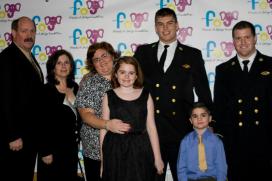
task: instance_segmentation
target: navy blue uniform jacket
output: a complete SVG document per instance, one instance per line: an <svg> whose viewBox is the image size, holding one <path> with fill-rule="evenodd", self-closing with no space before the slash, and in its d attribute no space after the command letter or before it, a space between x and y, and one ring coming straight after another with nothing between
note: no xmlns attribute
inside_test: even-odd
<svg viewBox="0 0 272 181"><path fill-rule="evenodd" d="M144 77L144 86L150 90L155 106L155 119L159 137L161 143L174 144L179 145L180 141L185 135L187 133L193 129L189 121L189 112L194 101L194 96L193 89L200 100L208 105L211 105L211 95L208 81L201 53L198 49L183 45L178 42L172 62L166 72L164 73L159 65L157 56L158 46L158 42L156 42L151 44L139 46L136 51L134 56L139 62L143 71Z"/></svg>

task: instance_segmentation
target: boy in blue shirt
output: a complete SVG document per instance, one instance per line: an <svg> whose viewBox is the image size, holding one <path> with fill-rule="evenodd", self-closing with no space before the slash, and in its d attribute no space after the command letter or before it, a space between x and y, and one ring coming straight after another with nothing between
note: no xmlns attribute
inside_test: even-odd
<svg viewBox="0 0 272 181"><path fill-rule="evenodd" d="M195 130L187 134L181 142L180 147L177 165L178 180L181 181L226 181L227 171L227 166L226 162L225 153L222 141L209 129L209 123L211 122L212 118L208 109L203 103L194 103L191 113L190 121Z"/></svg>

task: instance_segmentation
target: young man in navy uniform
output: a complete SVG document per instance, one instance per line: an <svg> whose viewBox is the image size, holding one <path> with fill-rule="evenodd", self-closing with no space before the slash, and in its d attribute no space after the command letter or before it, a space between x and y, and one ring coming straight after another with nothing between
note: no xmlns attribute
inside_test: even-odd
<svg viewBox="0 0 272 181"><path fill-rule="evenodd" d="M214 93L216 132L220 132L223 136L228 164L229 171L228 178L231 181L262 180L271 180L271 167L270 169L272 138L272 115L272 58L265 55L256 50L255 46L257 41L257 38L254 26L250 22L244 21L239 21L233 28L232 32L233 42L237 55L226 62L216 67L216 75L215 80Z"/></svg>
<svg viewBox="0 0 272 181"><path fill-rule="evenodd" d="M139 62L143 71L145 87L147 87L151 93L155 107L155 118L160 142L162 158L165 165L164 174L156 178L157 181L164 181L167 164L169 163L173 178L174 181L177 181L177 171L176 167L180 141L192 129L189 121L189 112L194 101L194 90L200 101L208 105L211 105L211 95L207 77L201 53L199 50L182 44L178 42L176 32L178 31L179 27L176 15L172 9L166 8L162 8L156 12L155 19L155 30L159 37L159 41L150 44L139 46L136 51L134 56Z"/></svg>

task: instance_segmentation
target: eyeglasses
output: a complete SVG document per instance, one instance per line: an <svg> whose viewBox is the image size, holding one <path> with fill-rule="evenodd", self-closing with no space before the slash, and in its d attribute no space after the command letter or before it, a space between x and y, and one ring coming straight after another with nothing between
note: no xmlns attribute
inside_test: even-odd
<svg viewBox="0 0 272 181"><path fill-rule="evenodd" d="M111 55L109 53L105 52L105 53L100 56L102 57L97 58L93 58L92 60L94 64L96 64L100 62L100 61L105 59L109 57Z"/></svg>

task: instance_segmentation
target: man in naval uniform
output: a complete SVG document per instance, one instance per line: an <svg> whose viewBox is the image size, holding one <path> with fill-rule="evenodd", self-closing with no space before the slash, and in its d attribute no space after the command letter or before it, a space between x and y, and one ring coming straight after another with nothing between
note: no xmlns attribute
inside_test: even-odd
<svg viewBox="0 0 272 181"><path fill-rule="evenodd" d="M270 163L272 152L271 148L272 144L272 121L271 117L272 109L272 58L262 54L255 47L257 40L255 29L251 23L246 21L241 21L234 26L232 32L233 42L237 55L226 62L216 67L216 73L214 89L214 109L216 125L216 132L222 133L225 147L228 164L228 181L271 180L271 168Z"/></svg>
<svg viewBox="0 0 272 181"><path fill-rule="evenodd" d="M161 150L162 158L164 162L164 174L160 175L157 175L156 181L164 181L165 179L166 168L168 163L170 167L173 179L173 181L177 181L177 171L176 167L180 141L192 128L189 121L189 112L195 99L194 92L195 92L199 100L210 106L212 101L207 77L203 59L200 50L181 44L177 39L176 33L179 27L176 15L172 9L166 8L162 8L156 12L155 19L155 29L159 39L157 42L140 46L137 49L134 56L139 62L144 74L144 84L149 90L154 101L155 111L155 119L158 132Z"/></svg>

